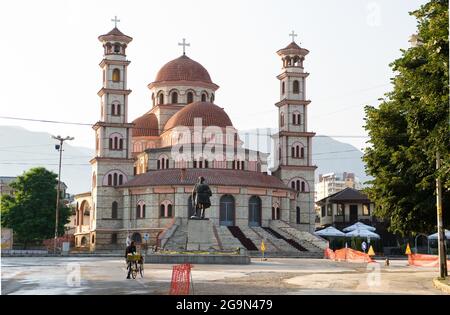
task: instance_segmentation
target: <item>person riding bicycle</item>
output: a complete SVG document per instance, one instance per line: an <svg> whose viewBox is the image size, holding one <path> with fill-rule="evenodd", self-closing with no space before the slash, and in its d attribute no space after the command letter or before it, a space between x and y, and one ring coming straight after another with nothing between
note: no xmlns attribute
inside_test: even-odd
<svg viewBox="0 0 450 315"><path fill-rule="evenodd" d="M125 255L125 259L127 259L128 254L135 255L136 251L135 241L131 241L130 245L126 247ZM131 261L127 261L127 266L128 272L127 279L130 279L130 275L132 270L131 265L132 262Z"/></svg>

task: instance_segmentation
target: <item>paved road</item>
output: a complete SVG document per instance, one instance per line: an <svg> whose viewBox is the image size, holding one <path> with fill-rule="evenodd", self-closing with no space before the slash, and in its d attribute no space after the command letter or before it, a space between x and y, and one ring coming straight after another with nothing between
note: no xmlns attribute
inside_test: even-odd
<svg viewBox="0 0 450 315"><path fill-rule="evenodd" d="M195 265L193 269L194 294L310 294L444 294L433 287L432 280L437 274L437 268L408 267L406 261L391 261L390 267L386 267L381 264L359 264L341 263L318 259L270 259L266 262L255 258L250 265ZM55 257L3 257L1 263L1 294L168 294L170 287L172 265L146 264L144 279L126 280L126 272L124 260L115 258Z"/></svg>

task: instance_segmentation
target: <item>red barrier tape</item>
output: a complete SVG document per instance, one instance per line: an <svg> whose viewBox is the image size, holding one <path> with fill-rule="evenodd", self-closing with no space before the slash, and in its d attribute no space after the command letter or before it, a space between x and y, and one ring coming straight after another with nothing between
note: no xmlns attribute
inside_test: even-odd
<svg viewBox="0 0 450 315"><path fill-rule="evenodd" d="M410 266L435 267L439 267L439 257L436 255L415 254L410 254L409 256L408 254L408 262ZM450 268L450 260L447 260L447 264Z"/></svg>
<svg viewBox="0 0 450 315"><path fill-rule="evenodd" d="M357 251L350 248L345 248L334 251L328 248L326 249L325 250L324 257L331 260L338 261L342 261L358 263L362 263L366 262L368 263L375 262L369 255L363 252Z"/></svg>

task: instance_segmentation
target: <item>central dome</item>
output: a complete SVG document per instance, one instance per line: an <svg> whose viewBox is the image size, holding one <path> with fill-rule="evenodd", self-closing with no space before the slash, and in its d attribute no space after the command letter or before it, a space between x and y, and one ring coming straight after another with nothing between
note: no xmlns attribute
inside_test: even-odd
<svg viewBox="0 0 450 315"><path fill-rule="evenodd" d="M154 83L168 81L198 81L206 83L212 84L210 76L207 70L199 63L191 59L185 55L184 55L167 63L161 68L157 74L156 78Z"/></svg>
<svg viewBox="0 0 450 315"><path fill-rule="evenodd" d="M164 132L178 126L182 126L193 127L195 118L202 118L202 127L209 126L215 126L223 128L230 126L233 126L231 121L229 117L224 110L224 109L212 103L206 102L195 102L188 105L173 115L167 122L164 128Z"/></svg>

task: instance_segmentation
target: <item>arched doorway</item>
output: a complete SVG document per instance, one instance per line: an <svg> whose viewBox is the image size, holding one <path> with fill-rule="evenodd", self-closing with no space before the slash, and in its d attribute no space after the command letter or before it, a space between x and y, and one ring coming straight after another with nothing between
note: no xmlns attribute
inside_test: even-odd
<svg viewBox="0 0 450 315"><path fill-rule="evenodd" d="M136 232L134 234L133 232L132 239L131 237L132 241L133 241L137 244L141 244L142 242L141 234Z"/></svg>
<svg viewBox="0 0 450 315"><path fill-rule="evenodd" d="M189 218L194 215L195 215L195 211L192 201L192 196L193 195L189 196L188 201L188 218Z"/></svg>
<svg viewBox="0 0 450 315"><path fill-rule="evenodd" d="M234 226L235 224L235 201L233 196L229 195L223 195L220 199L220 213L219 224L223 226Z"/></svg>
<svg viewBox="0 0 450 315"><path fill-rule="evenodd" d="M262 204L261 199L257 196L252 196L249 200L249 213L248 218L249 222L249 226L254 227L261 226L261 220L262 214L261 216L262 210Z"/></svg>

